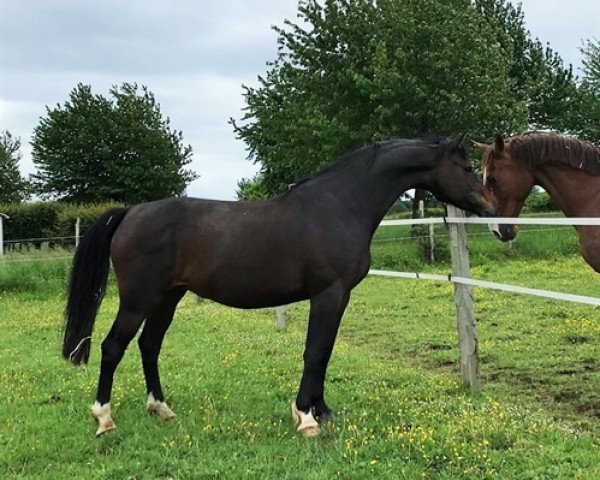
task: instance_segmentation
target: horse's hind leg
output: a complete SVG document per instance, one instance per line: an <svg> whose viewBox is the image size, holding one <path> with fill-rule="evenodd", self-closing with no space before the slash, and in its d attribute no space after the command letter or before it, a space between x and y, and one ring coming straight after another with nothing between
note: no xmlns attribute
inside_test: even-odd
<svg viewBox="0 0 600 480"><path fill-rule="evenodd" d="M144 313L128 309L121 304L115 322L101 346L102 356L98 389L95 402L92 408L92 413L99 425L96 435L99 435L108 431L113 430L115 426L110 414L110 402L114 373L124 354L127 347L139 329L144 319Z"/></svg>
<svg viewBox="0 0 600 480"><path fill-rule="evenodd" d="M185 293L185 289L176 289L168 293L162 302L147 318L138 342L141 354L148 395L147 406L149 412L157 415L166 420L172 419L176 415L167 405L162 391L158 368L158 359L164 337L172 321L176 306Z"/></svg>

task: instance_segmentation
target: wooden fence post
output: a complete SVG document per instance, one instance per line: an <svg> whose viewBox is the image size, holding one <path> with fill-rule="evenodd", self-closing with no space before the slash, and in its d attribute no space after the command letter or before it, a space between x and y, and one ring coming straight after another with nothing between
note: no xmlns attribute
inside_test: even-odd
<svg viewBox="0 0 600 480"><path fill-rule="evenodd" d="M10 218L7 215L0 213L0 256L4 256L4 247L3 228L3 221L6 217L6 219Z"/></svg>
<svg viewBox="0 0 600 480"><path fill-rule="evenodd" d="M77 248L79 244L80 238L80 217L77 217L76 223L75 226L75 247Z"/></svg>
<svg viewBox="0 0 600 480"><path fill-rule="evenodd" d="M281 330L285 329L287 320L287 306L283 305L284 306L280 306L276 307L275 311L276 315L276 322L277 328Z"/></svg>
<svg viewBox="0 0 600 480"><path fill-rule="evenodd" d="M434 242L434 224L429 224L429 259L430 263L435 263ZM425 212L424 201L420 199L419 204L419 212L420 218L425 218Z"/></svg>
<svg viewBox="0 0 600 480"><path fill-rule="evenodd" d="M454 283L455 301L457 313L457 326L459 341L460 365L460 372L463 383L468 384L472 390L477 391L481 389L481 383L479 365L478 340L474 307L472 295L472 286ZM470 269L465 224L449 224L451 243L452 267L452 275L457 277L470 278ZM460 218L465 216L463 211L451 205L447 205L449 218Z"/></svg>
<svg viewBox="0 0 600 480"><path fill-rule="evenodd" d="M430 254L430 263L434 264L435 260L435 235L434 224L430 224L429 227L429 232Z"/></svg>
<svg viewBox="0 0 600 480"><path fill-rule="evenodd" d="M425 213L424 202L423 200L419 200L418 206L419 216L420 218L424 218Z"/></svg>

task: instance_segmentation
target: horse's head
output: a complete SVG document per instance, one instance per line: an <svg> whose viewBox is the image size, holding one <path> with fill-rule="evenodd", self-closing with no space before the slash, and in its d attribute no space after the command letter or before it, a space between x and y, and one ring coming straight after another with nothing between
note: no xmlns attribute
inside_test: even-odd
<svg viewBox="0 0 600 480"><path fill-rule="evenodd" d="M517 217L522 210L525 200L533 187L535 182L533 174L529 168L519 162L512 156L510 141L505 143L504 139L497 133L493 144L489 145L477 143L474 144L483 152L482 163L484 184L492 192L497 201L498 211L498 217ZM492 225L491 228L495 235L502 241L509 241L515 238L517 231L516 225Z"/></svg>
<svg viewBox="0 0 600 480"><path fill-rule="evenodd" d="M427 184L424 188L432 192L438 200L455 205L460 208L482 216L496 216L497 211L495 199L489 190L485 188L483 184L475 173L469 161L467 151L463 142L464 136L454 139L449 139L441 144L442 151L435 161L427 175Z"/></svg>

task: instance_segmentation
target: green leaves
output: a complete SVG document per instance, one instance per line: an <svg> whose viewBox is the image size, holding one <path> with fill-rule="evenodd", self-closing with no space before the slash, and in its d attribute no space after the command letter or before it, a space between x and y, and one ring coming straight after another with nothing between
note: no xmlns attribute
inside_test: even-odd
<svg viewBox="0 0 600 480"><path fill-rule="evenodd" d="M600 41L596 41L588 40L581 49L583 56L584 76L577 92L576 103L577 108L572 109L571 112L575 117L573 120L577 134L582 138L596 142L600 141Z"/></svg>
<svg viewBox="0 0 600 480"><path fill-rule="evenodd" d="M245 88L246 114L240 121L232 121L236 134L249 146L249 158L260 163L264 186L272 195L298 179L311 174L343 153L366 142L389 137L409 137L467 132L476 137L487 138L498 130L519 130L526 126L525 107L512 94L504 52L496 47L496 34L466 0L454 0L447 2L406 0L402 2L387 0L327 1L324 6L314 0L300 3L298 24L287 21L283 27L275 29L279 35L279 53L266 75L260 78L258 88Z"/></svg>
<svg viewBox="0 0 600 480"><path fill-rule="evenodd" d="M278 54L265 75L259 78L259 87L245 89L246 109L242 120L232 120L235 132L248 146L250 159L261 165L262 183L271 196L298 179L310 175L345 152L366 142L389 137L410 137L467 132L471 138L490 140L497 131L510 136L532 128L549 128L598 140L600 64L597 43L588 43L584 48L586 76L579 86L570 66L565 66L557 53L534 38L526 28L523 10L506 0L453 0L442 2L431 0L332 0L325 2L307 0L300 3L297 23L287 21L278 29Z"/></svg>
<svg viewBox="0 0 600 480"><path fill-rule="evenodd" d="M262 180L259 175L255 175L252 179L242 179L238 181L236 194L239 200L249 201L262 200L268 198L268 193L265 188Z"/></svg>
<svg viewBox="0 0 600 480"><path fill-rule="evenodd" d="M190 146L184 146L181 132L171 130L168 118L163 120L159 105L151 92L144 86L139 93L137 84L124 83L121 87L113 87L110 91L111 99L93 94L90 86L80 84L70 93L69 100L62 106L58 105L53 109L47 108L47 115L35 129L32 142L32 155L39 172L34 176L37 192L46 197L58 197L71 202L96 202L111 201L133 204L181 194L188 183L197 178L196 174L183 168L191 162L192 151Z"/></svg>
<svg viewBox="0 0 600 480"><path fill-rule="evenodd" d="M598 93L600 90L600 40L587 40L581 50L584 56L583 60L584 70L584 81Z"/></svg>
<svg viewBox="0 0 600 480"><path fill-rule="evenodd" d="M474 7L495 33L497 45L502 51L507 63L512 95L522 104L526 114L526 127L532 129L552 129L562 131L573 131L573 122L570 114L572 110L577 88L576 79L573 74L571 66L565 66L560 56L548 46L544 46L540 40L532 38L525 25L524 15L520 4L516 7L508 0L474 0ZM498 131L508 134L520 133L520 130L514 130L498 128Z"/></svg>
<svg viewBox="0 0 600 480"><path fill-rule="evenodd" d="M28 197L30 188L29 184L21 175L19 171L18 164L21 158L20 150L21 144L20 139L12 136L9 131L4 131L0 133L0 203L20 203Z"/></svg>

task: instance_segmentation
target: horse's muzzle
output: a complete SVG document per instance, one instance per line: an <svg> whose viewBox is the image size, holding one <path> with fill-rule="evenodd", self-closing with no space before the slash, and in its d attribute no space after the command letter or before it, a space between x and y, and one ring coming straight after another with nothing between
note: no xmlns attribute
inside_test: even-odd
<svg viewBox="0 0 600 480"><path fill-rule="evenodd" d="M517 231L517 227L513 225L499 224L501 225L495 224L490 224L489 227L492 232L496 237L498 239L503 242L507 242L512 240L516 237Z"/></svg>

